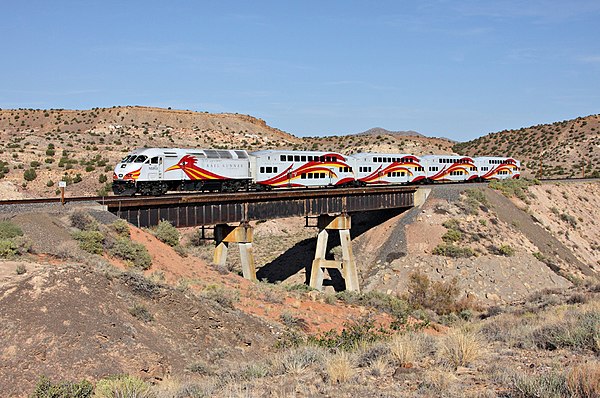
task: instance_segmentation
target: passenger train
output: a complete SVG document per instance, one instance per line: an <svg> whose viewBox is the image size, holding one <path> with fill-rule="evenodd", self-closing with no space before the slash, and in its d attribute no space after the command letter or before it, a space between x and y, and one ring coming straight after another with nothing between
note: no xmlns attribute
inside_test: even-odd
<svg viewBox="0 0 600 398"><path fill-rule="evenodd" d="M143 148L132 151L116 165L113 177L113 192L117 195L160 195L170 191L209 191L232 192L240 190L270 190L276 188L309 187L356 187L377 184L401 184L478 181L515 178L520 178L520 161L507 157L471 157L451 155L427 155L419 157L411 154L365 153L346 155L334 152L314 151L266 150L248 153L244 150L190 149L172 148Z"/></svg>

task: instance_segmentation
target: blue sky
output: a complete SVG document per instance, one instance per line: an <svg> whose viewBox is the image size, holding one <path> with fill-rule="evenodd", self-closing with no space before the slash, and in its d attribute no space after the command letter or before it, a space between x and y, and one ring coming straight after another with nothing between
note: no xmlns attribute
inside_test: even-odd
<svg viewBox="0 0 600 398"><path fill-rule="evenodd" d="M600 2L596 0L462 1L170 1L3 1L0 16L0 108L55 108L84 109L122 105L146 105L199 111L243 113L264 119L269 125L299 136L357 133L376 126L392 130L415 130L424 134L466 140L499 130L522 127L600 113Z"/></svg>

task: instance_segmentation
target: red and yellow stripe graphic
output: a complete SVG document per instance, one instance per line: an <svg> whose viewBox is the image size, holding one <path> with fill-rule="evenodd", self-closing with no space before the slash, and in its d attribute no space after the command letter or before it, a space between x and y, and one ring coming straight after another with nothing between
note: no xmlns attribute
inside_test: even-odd
<svg viewBox="0 0 600 398"><path fill-rule="evenodd" d="M221 176L196 166L197 159L191 155L186 155L180 159L178 163L172 166L165 170L165 172L180 169L187 175L190 180L205 180L226 179L226 177Z"/></svg>
<svg viewBox="0 0 600 398"><path fill-rule="evenodd" d="M123 180L136 180L139 178L141 171L141 166L140 168L134 171L127 173L123 178Z"/></svg>
<svg viewBox="0 0 600 398"><path fill-rule="evenodd" d="M451 172L458 171L462 171L463 174L468 176L471 172L468 170L472 167L476 167L472 158L467 157L460 159L460 162L456 162L452 164L446 168L446 166L440 171L429 179L438 181L442 181L446 179L445 177L451 174ZM468 180L477 178L476 174L469 176Z"/></svg>
<svg viewBox="0 0 600 398"><path fill-rule="evenodd" d="M295 181L301 178L302 174L313 173L326 173L326 178L338 179L338 174L332 169L340 169L343 167L349 167L339 155L334 154L322 155L322 157L332 158L335 160L322 162L318 161L311 161L302 165L296 169L294 169L294 164L291 165L281 173L269 179L257 182L260 184L274 186L274 187L289 186L296 187L305 186L305 184L301 184ZM352 179L342 179L336 183L336 185L345 182Z"/></svg>
<svg viewBox="0 0 600 398"><path fill-rule="evenodd" d="M387 173L396 172L406 172L409 178L408 180L412 181L410 177L414 175L413 171L415 168L422 167L419 163L417 158L413 156L409 156L402 159L406 159L409 161L399 162L394 162L382 169L383 165L378 168L371 174L365 177L358 179L365 183L385 183L388 181L382 181L382 179L386 177Z"/></svg>

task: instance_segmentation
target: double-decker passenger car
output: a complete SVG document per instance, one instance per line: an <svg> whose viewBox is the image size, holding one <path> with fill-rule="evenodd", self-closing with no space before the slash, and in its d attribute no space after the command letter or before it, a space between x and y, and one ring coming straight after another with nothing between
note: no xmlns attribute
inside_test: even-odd
<svg viewBox="0 0 600 398"><path fill-rule="evenodd" d="M251 180L249 169L249 158L247 152L242 150L187 149L173 148L141 148L133 151L117 164L113 176L113 192L118 195L132 195L136 193L147 195L159 195L169 191L203 191L207 190L232 191L247 187Z"/></svg>
<svg viewBox="0 0 600 398"><path fill-rule="evenodd" d="M479 172L479 177L481 180L517 179L520 177L520 162L512 158L494 157L478 157L474 159Z"/></svg>
<svg viewBox="0 0 600 398"><path fill-rule="evenodd" d="M308 187L353 185L355 181L352 167L344 156L338 153L315 151L265 150L251 153L251 169L257 189L270 189L280 187Z"/></svg>
<svg viewBox="0 0 600 398"><path fill-rule="evenodd" d="M520 162L512 158L492 157L473 158L453 155L428 155L420 157L408 154L361 153L348 156L335 152L315 151L269 150L259 151L249 154L244 150L189 149L173 148L144 148L132 151L115 168L113 178L113 192L118 195L132 195L137 193L145 195L160 195L168 191L213 191L232 192L241 189L254 189L261 190L290 187L363 186L378 184L401 184L421 182L458 182L513 178L520 178Z"/></svg>
<svg viewBox="0 0 600 398"><path fill-rule="evenodd" d="M419 158L410 154L362 153L358 153L349 156L354 164L355 176L360 185L376 184L405 183L411 183L418 182L426 178L425 168L421 165Z"/></svg>
<svg viewBox="0 0 600 398"><path fill-rule="evenodd" d="M469 181L476 180L478 177L477 167L473 158L453 155L424 155L421 159L426 171L428 181L436 182L437 181Z"/></svg>

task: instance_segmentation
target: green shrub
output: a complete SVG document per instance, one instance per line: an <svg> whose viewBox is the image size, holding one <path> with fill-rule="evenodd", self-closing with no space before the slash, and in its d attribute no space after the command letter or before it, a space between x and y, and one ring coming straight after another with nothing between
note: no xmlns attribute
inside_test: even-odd
<svg viewBox="0 0 600 398"><path fill-rule="evenodd" d="M18 245L11 239L4 239L0 240L0 258L11 258L17 255L18 253Z"/></svg>
<svg viewBox="0 0 600 398"><path fill-rule="evenodd" d="M173 248L176 253L180 256L183 257L187 257L188 254L186 248L179 244L173 247Z"/></svg>
<svg viewBox="0 0 600 398"><path fill-rule="evenodd" d="M79 241L79 245L81 249L89 253L96 254L102 254L104 250L103 243L105 238L103 232L91 230L91 231L86 230L84 231L78 231L73 233L73 238Z"/></svg>
<svg viewBox="0 0 600 398"><path fill-rule="evenodd" d="M398 321L404 321L408 315L409 312L408 303L395 295L388 294L377 291L371 291L364 293L359 293L345 290L336 294L336 297L340 300L352 305L357 305L375 308L381 311L385 311L394 317Z"/></svg>
<svg viewBox="0 0 600 398"><path fill-rule="evenodd" d="M458 220L454 218L450 218L442 223L443 226L449 230L455 229L453 230L459 230L460 224L459 220Z"/></svg>
<svg viewBox="0 0 600 398"><path fill-rule="evenodd" d="M200 294L201 296L214 301L218 303L224 307L230 308L234 308L234 303L239 301L239 292L236 290L225 289L221 287L214 285L208 285Z"/></svg>
<svg viewBox="0 0 600 398"><path fill-rule="evenodd" d="M16 225L9 221L0 221L0 239L10 239L18 236L22 236L23 234L22 230Z"/></svg>
<svg viewBox="0 0 600 398"><path fill-rule="evenodd" d="M540 348L551 350L564 347L569 347L579 349L587 349L600 354L600 311L596 310L590 310L580 313L570 313L564 320L542 325L533 331L532 336L534 343Z"/></svg>
<svg viewBox="0 0 600 398"><path fill-rule="evenodd" d="M110 254L114 256L122 259L131 264L135 267L144 270L149 269L152 263L152 259L146 247L140 243L134 242L127 238L120 237L115 242L110 249Z"/></svg>
<svg viewBox="0 0 600 398"><path fill-rule="evenodd" d="M450 229L452 230L448 230L442 237L442 240L447 243L452 243L460 241L462 237L462 233L459 231L454 229Z"/></svg>
<svg viewBox="0 0 600 398"><path fill-rule="evenodd" d="M126 271L128 272L124 272L120 275L120 279L136 293L144 297L151 299L157 298L161 291L161 285L155 281L151 280L147 278L142 274L138 272Z"/></svg>
<svg viewBox="0 0 600 398"><path fill-rule="evenodd" d="M165 243L171 246L175 246L178 245L180 236L179 231L169 222L165 220L159 221L159 223L154 232L155 236L160 240Z"/></svg>
<svg viewBox="0 0 600 398"><path fill-rule="evenodd" d="M112 183L105 183L97 192L97 196L108 196L111 191L112 193Z"/></svg>
<svg viewBox="0 0 600 398"><path fill-rule="evenodd" d="M112 223L111 226L118 235L122 237L129 237L130 235L130 227L128 222L122 219L119 219Z"/></svg>
<svg viewBox="0 0 600 398"><path fill-rule="evenodd" d="M93 231L98 230L98 223L93 217L86 213L82 211L74 211L70 216L71 225L76 228L83 231Z"/></svg>
<svg viewBox="0 0 600 398"><path fill-rule="evenodd" d="M467 309L471 303L467 300L459 300L460 291L457 279L453 278L448 281L431 281L428 276L417 271L410 274L407 289L408 293L406 299L411 307L417 309L429 309L441 315L448 314L454 312L459 313Z"/></svg>
<svg viewBox="0 0 600 398"><path fill-rule="evenodd" d="M136 377L127 375L119 375L97 381L94 396L96 398L127 398L131 397L140 398L155 398L155 394L151 390L151 385Z"/></svg>
<svg viewBox="0 0 600 398"><path fill-rule="evenodd" d="M108 178L106 175L107 174L100 174L98 179L99 183L106 183Z"/></svg>
<svg viewBox="0 0 600 398"><path fill-rule="evenodd" d="M390 332L375 325L374 320L370 317L364 317L356 321L345 323L341 332L338 333L336 330L331 330L318 336L309 336L308 342L323 347L330 348L334 348L348 351L353 350L365 343L372 343L384 339L389 338Z"/></svg>
<svg viewBox="0 0 600 398"><path fill-rule="evenodd" d="M37 174L35 170L33 169L27 169L24 173L24 179L27 181L32 181L36 179L37 178Z"/></svg>
<svg viewBox="0 0 600 398"><path fill-rule="evenodd" d="M557 398L570 396L567 385L565 375L561 373L553 372L538 375L518 374L514 374L511 378L510 383L511 393L509 396L524 398L533 398L542 397Z"/></svg>
<svg viewBox="0 0 600 398"><path fill-rule="evenodd" d="M500 255L509 257L514 255L516 250L509 245L502 245L497 248L497 253Z"/></svg>
<svg viewBox="0 0 600 398"><path fill-rule="evenodd" d="M144 305L136 303L133 307L129 308L129 313L136 318L142 321L147 323L152 321L155 319L152 315Z"/></svg>
<svg viewBox="0 0 600 398"><path fill-rule="evenodd" d="M56 383L51 382L46 376L42 376L38 381L33 392L30 396L30 398L86 398L91 397L94 390L93 386L88 380L83 380L79 382L66 382L64 381Z"/></svg>
<svg viewBox="0 0 600 398"><path fill-rule="evenodd" d="M471 257L475 255L474 251L471 248L465 247L464 248L455 246L451 244L441 244L434 248L433 253L434 255L438 255L455 258L459 258L463 257L466 258Z"/></svg>

